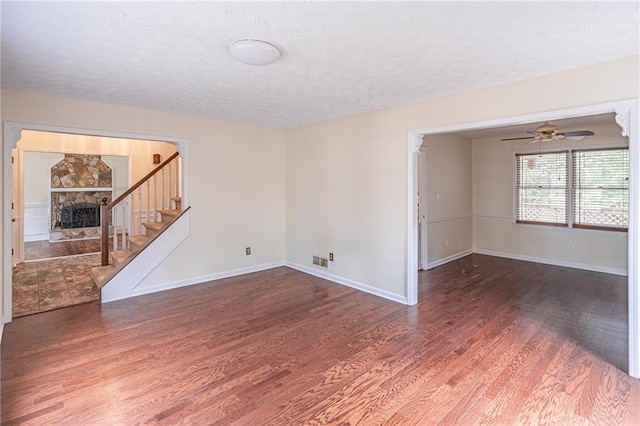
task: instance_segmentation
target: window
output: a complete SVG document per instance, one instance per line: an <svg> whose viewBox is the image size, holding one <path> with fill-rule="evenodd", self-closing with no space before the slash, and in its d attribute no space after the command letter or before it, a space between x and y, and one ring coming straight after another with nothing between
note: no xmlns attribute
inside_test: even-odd
<svg viewBox="0 0 640 426"><path fill-rule="evenodd" d="M516 174L517 178L516 187L516 210L518 223L541 224L560 226L568 226L568 166L567 161L568 151L526 155L517 154Z"/></svg>
<svg viewBox="0 0 640 426"><path fill-rule="evenodd" d="M626 231L628 225L629 157L627 148L578 150L531 154L516 154L516 223L536 224L580 228Z"/></svg>
<svg viewBox="0 0 640 426"><path fill-rule="evenodd" d="M611 149L609 150L595 150L573 151L573 227L598 229L609 228L628 229L629 175L629 149Z"/></svg>

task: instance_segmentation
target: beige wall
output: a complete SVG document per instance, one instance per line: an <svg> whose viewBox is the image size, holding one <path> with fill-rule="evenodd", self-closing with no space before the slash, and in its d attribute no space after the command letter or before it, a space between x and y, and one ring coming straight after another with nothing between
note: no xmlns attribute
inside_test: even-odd
<svg viewBox="0 0 640 426"><path fill-rule="evenodd" d="M527 258L533 258L551 261L559 264L580 265L618 273L627 273L627 233L611 232L530 225L518 225L513 223L514 189L514 156L516 152L535 152L539 150L553 150L569 148L628 146L628 139L621 136L619 127L612 120L607 126L590 127L596 134L582 141L554 141L543 146L522 144L522 141L501 141L497 138L473 139L473 175L474 249L481 252L507 254Z"/></svg>
<svg viewBox="0 0 640 426"><path fill-rule="evenodd" d="M638 55L527 80L378 111L307 127L284 131L174 114L52 97L9 90L2 90L2 120L180 137L189 139L189 174L192 211L191 236L143 284L149 286L283 260L312 268L312 255L335 252L335 259L329 272L339 277L402 296L406 293L407 165L407 131L465 123L601 103L638 97ZM249 244L253 247L253 256L245 256L243 248Z"/></svg>
<svg viewBox="0 0 640 426"><path fill-rule="evenodd" d="M2 93L2 120L87 129L95 129L137 134L184 138L188 140L189 168L188 172L190 204L192 208L190 237L176 249L164 263L143 282L144 286L163 285L238 269L281 262L284 257L284 132L280 130L196 117L81 101L4 89ZM252 256L245 256L245 246L252 246Z"/></svg>
<svg viewBox="0 0 640 426"><path fill-rule="evenodd" d="M406 295L407 173L407 131L417 129L432 128L602 103L638 97L638 55L617 60L522 81L380 111L287 131L286 135L287 159L286 189L287 261L310 267L313 253L332 251L336 254L336 260L329 271L337 276L400 295Z"/></svg>
<svg viewBox="0 0 640 426"><path fill-rule="evenodd" d="M51 200L50 197L50 168L63 158L63 154L48 152L37 152L27 151L22 154L23 182L23 198L25 205L34 204L49 205ZM21 160L19 155L16 159L14 156L14 162ZM14 181L14 192L16 186Z"/></svg>
<svg viewBox="0 0 640 426"><path fill-rule="evenodd" d="M472 249L473 236L472 227L472 157L471 140L467 138L453 135L429 135L424 137L422 146L427 148L427 211L428 233L428 260L429 266Z"/></svg>

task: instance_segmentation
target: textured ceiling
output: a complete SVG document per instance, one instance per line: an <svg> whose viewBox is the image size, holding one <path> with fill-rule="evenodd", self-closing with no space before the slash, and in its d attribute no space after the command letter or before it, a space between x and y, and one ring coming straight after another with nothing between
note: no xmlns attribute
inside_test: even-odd
<svg viewBox="0 0 640 426"><path fill-rule="evenodd" d="M2 86L87 100L148 108L284 128L296 127L406 103L522 79L635 54L639 51L638 2L305 2L182 2L178 3L94 2L2 2ZM269 66L258 67L241 64L229 56L225 46L240 37L255 37L270 41L281 49L281 60Z"/></svg>

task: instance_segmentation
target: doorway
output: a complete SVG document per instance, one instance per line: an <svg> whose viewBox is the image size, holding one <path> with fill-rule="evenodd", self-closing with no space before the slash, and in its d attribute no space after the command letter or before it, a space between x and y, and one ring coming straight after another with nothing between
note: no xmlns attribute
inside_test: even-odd
<svg viewBox="0 0 640 426"><path fill-rule="evenodd" d="M616 122L620 127L624 136L629 138L630 169L629 186L630 190L629 211L628 255L629 352L629 375L640 379L640 292L638 278L639 253L638 249L639 233L638 229L639 221L640 199L636 188L640 187L640 179L638 169L640 164L638 118L638 99L569 109L494 120L442 127L421 129L409 132L408 139L408 210L409 214L407 230L407 295L409 304L417 304L418 238L417 201L419 150L424 136L458 132L479 129L485 129L543 121L550 117L560 119L610 113L614 113Z"/></svg>
<svg viewBox="0 0 640 426"><path fill-rule="evenodd" d="M76 248L67 250L59 248L67 241L51 242L52 226L56 212L52 210L51 191L52 173L48 170L41 173L39 199L43 199L43 191L47 193L45 199L47 206L24 206L24 153L36 153L35 157L67 156L65 154L99 156L119 171L110 187L97 190L108 190L116 196L125 191L136 177L136 173L144 175L155 167L156 156L167 158L178 150L182 155L178 164L177 175L183 190L182 197L184 201L187 197L187 184L184 174L186 163L186 140L180 139L97 131L30 124L5 122L4 131L4 218L4 235L8 237L4 239L3 322L10 322L14 314L14 280L13 265L22 266L18 273L27 277L26 287L21 290L31 292L31 302L21 305L23 312L32 313L69 305L100 299L99 291L95 287L90 294L82 294L78 289L84 285L90 268L99 265L99 256L86 238L70 242ZM40 267L34 262L25 262L25 243L27 239L37 240L50 247L41 250L50 253L54 251L62 252L63 256L35 255L35 262L43 262ZM27 281L40 277L49 283L55 275L65 281L41 291L35 283ZM30 140L38 136L48 135L49 139L44 143ZM25 210L31 210L28 215L35 213L32 221L25 223ZM38 310L34 309L34 291L38 296ZM63 193L69 189L61 185L57 191ZM132 172L134 159L136 163L136 172ZM60 244L53 251L52 244Z"/></svg>

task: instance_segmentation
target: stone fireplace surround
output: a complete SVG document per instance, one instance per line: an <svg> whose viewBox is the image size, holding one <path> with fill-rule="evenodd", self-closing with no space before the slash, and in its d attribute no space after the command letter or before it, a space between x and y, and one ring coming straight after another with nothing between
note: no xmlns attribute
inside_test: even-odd
<svg viewBox="0 0 640 426"><path fill-rule="evenodd" d="M113 173L111 168L103 162L100 156L84 154L65 154L64 158L51 168L51 198L50 241L70 240L75 239L100 238L100 227L76 228L62 229L61 224L62 207L77 204L83 204L100 205L102 197L106 197L111 202L113 191Z"/></svg>

